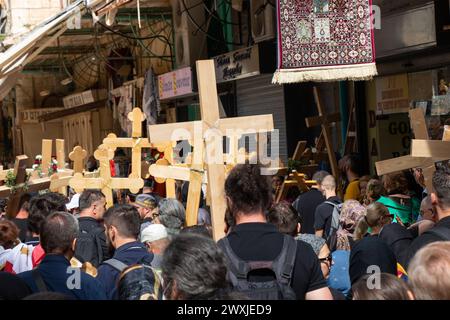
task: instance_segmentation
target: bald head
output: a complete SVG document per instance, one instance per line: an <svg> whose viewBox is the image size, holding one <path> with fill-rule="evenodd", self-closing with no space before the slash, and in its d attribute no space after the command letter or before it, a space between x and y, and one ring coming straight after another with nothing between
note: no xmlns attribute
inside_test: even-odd
<svg viewBox="0 0 450 320"><path fill-rule="evenodd" d="M323 180L321 185L323 190L330 191L335 191L336 187L336 181L333 175L327 175Z"/></svg>
<svg viewBox="0 0 450 320"><path fill-rule="evenodd" d="M336 196L336 182L335 178L331 175L328 175L324 177L320 186L320 189L327 200L328 199Z"/></svg>

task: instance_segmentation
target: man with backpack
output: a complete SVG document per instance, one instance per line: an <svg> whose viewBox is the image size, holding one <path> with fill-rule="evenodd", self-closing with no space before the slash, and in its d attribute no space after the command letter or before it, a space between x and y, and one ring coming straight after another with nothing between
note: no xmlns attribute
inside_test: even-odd
<svg viewBox="0 0 450 320"><path fill-rule="evenodd" d="M321 190L326 200L316 208L314 221L315 234L320 237L322 237L326 240L330 250L334 251L335 247L335 241L332 239L336 237L336 233L339 225L339 218L342 200L336 195L336 180L332 175L328 175L323 180L321 186Z"/></svg>
<svg viewBox="0 0 450 320"><path fill-rule="evenodd" d="M82 300L106 300L106 294L103 287L96 279L77 268L72 268L70 261L73 256L76 239L79 230L77 220L71 214L64 212L54 212L42 221L40 229L40 240L42 247L46 254L39 266L32 270L17 274L21 279L25 281L33 293L44 292L56 292L64 294L71 298Z"/></svg>
<svg viewBox="0 0 450 320"><path fill-rule="evenodd" d="M251 299L269 300L280 299L333 299L323 277L318 260L310 245L297 241L293 237L280 233L273 224L267 223L265 212L271 204L271 186L267 176L261 175L261 165L237 165L229 174L225 183L228 210L234 217L236 224L226 238L220 240L218 244L226 256L229 269L228 277L236 291L246 294Z"/></svg>
<svg viewBox="0 0 450 320"><path fill-rule="evenodd" d="M448 166L444 166L434 173L432 182L434 190L431 194L431 201L435 214L437 217L438 221L433 228L425 232L414 240L411 245L408 252L408 263L420 249L430 243L438 241L450 241L450 169Z"/></svg>
<svg viewBox="0 0 450 320"><path fill-rule="evenodd" d="M153 259L153 254L149 253L145 245L138 241L140 230L140 217L136 208L130 205L118 205L108 209L104 215L104 221L106 232L106 236L107 244L110 249L115 250L113 257L105 261L99 266L98 271L97 279L102 283L106 290L109 299L118 299L117 288L118 277L123 270L129 266L136 264L144 264L150 266Z"/></svg>
<svg viewBox="0 0 450 320"><path fill-rule="evenodd" d="M106 199L102 192L98 190L86 190L80 195L79 202L80 215L78 219L80 232L77 240L75 252L75 258L83 264L88 262L95 267L98 267L102 261L106 260L110 255L107 248L105 230L102 223L104 212L105 214Z"/></svg>

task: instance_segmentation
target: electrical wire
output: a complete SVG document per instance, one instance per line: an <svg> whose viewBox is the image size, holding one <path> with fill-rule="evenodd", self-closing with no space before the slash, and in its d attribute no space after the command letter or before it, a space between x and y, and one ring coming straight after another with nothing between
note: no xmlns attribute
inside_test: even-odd
<svg viewBox="0 0 450 320"><path fill-rule="evenodd" d="M201 31L205 36L214 41L217 42L225 44L229 44L237 46L242 45L242 43L231 42L224 40L218 39L209 34L208 31L202 30L204 29L200 26L199 25L192 16L189 11L185 11L190 21L196 26L197 30L197 31ZM185 1L186 0L181 0L185 8L187 7ZM221 21L220 19L216 19L216 20ZM214 15L210 15L211 18ZM209 9L208 12L210 12Z"/></svg>

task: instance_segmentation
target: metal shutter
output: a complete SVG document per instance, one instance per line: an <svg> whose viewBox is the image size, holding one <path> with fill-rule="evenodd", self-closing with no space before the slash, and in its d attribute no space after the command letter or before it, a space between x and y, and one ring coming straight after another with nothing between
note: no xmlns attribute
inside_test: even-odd
<svg viewBox="0 0 450 320"><path fill-rule="evenodd" d="M285 163L287 163L287 157L286 124L283 86L279 85L275 85L271 83L272 79L272 74L269 74L252 77L247 79L237 80L236 84L237 102L237 110L238 116L246 116L264 114L272 114L275 128L279 130L279 138L280 146L279 153L281 160Z"/></svg>

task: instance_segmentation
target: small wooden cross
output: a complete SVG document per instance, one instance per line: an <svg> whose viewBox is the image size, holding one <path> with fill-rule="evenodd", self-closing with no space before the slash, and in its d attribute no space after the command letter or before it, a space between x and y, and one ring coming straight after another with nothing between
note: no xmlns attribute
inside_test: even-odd
<svg viewBox="0 0 450 320"><path fill-rule="evenodd" d="M69 155L69 159L73 161L74 162L73 167L74 173L83 173L84 167L84 160L87 156L87 151L85 150L80 146L76 146L73 150Z"/></svg>
<svg viewBox="0 0 450 320"><path fill-rule="evenodd" d="M19 187L13 194L10 187L4 186L0 186L0 197L2 198L9 197L9 199L6 212L8 217L13 218L18 213L19 209L19 204L21 196L26 192L35 192L41 190L48 189L50 185L50 181L48 178L42 179L37 179L40 181L34 181L29 183L28 190L24 191L22 187L25 183L27 178L27 169L26 169L28 158L26 155L21 155L16 157L14 169L14 174L16 178L16 186Z"/></svg>
<svg viewBox="0 0 450 320"><path fill-rule="evenodd" d="M142 177L131 174L128 178L111 178L110 162L114 157L114 151L110 149L105 145L100 145L98 149L95 151L94 156L100 163L100 178L86 178L80 173L76 173L70 181L70 185L75 191L79 193L86 189L101 189L106 198L108 208L114 205L112 190L119 189L128 189L134 193L138 193L140 189L145 185Z"/></svg>
<svg viewBox="0 0 450 320"><path fill-rule="evenodd" d="M319 115L320 116L305 118L306 125L308 128L320 125L322 128L322 133L325 143L332 172L335 177L337 181L339 181L340 175L332 143L331 135L330 130L330 124L340 121L340 113L335 113L330 115L326 115L323 109L323 106L318 87L314 87L314 95Z"/></svg>
<svg viewBox="0 0 450 320"><path fill-rule="evenodd" d="M297 172L296 170L293 170L291 174L284 180L279 190L277 190L275 201L277 203L284 199L285 199L290 188L294 187L298 188L300 192L305 192L309 190L311 186L316 184L316 181L312 180L305 180L305 175Z"/></svg>
<svg viewBox="0 0 450 320"><path fill-rule="evenodd" d="M189 186L188 201L186 211L188 225L196 224L204 171L206 169L208 185L208 193L211 197L211 204L213 232L214 239L218 240L224 236L224 219L226 204L224 191L225 175L225 170L222 138L230 132L252 129L268 132L273 131L273 122L272 115L266 115L246 117L241 117L220 119L214 64L213 60L203 60L196 62L201 114L201 121L156 125L149 125L149 131L152 142L164 142L177 140L171 135L178 129L183 129L193 137L193 150L192 162L189 167ZM205 164L203 160L205 156L208 160L213 154L215 159L221 159L220 163L209 161ZM171 171L166 173L178 172L183 171L171 166ZM206 137L204 133L211 133L214 132L214 137ZM156 173L151 166L150 172ZM220 140L220 143L213 143L213 141ZM220 135L221 139L213 140ZM175 174L169 177L174 178Z"/></svg>

